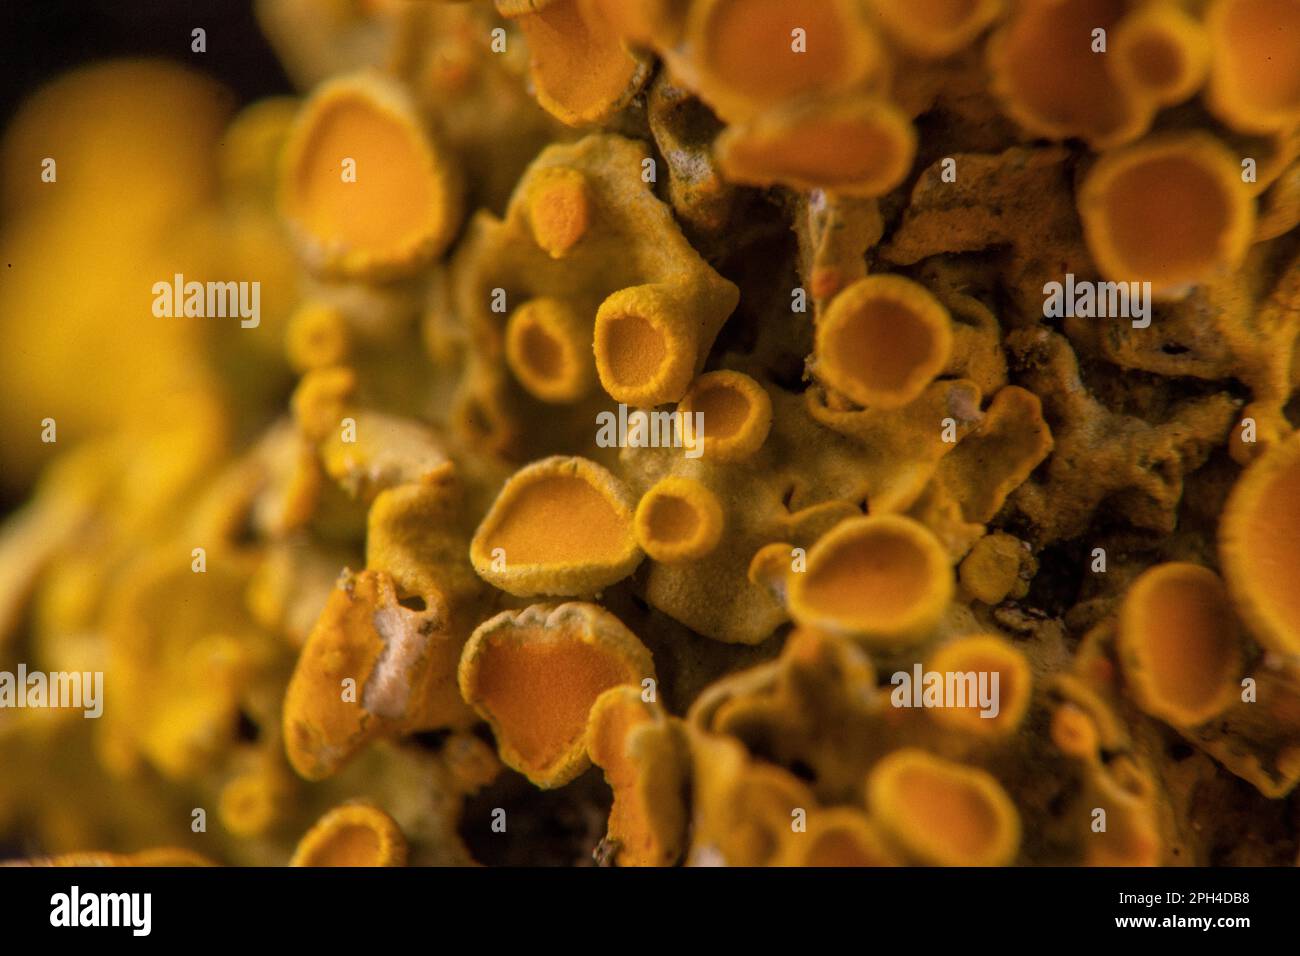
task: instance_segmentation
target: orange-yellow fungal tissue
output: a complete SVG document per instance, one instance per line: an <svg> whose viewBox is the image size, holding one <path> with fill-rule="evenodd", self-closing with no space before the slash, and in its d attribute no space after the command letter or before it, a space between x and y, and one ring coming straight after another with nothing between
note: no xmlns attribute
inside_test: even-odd
<svg viewBox="0 0 1300 956"><path fill-rule="evenodd" d="M702 98L728 121L743 121L768 108L805 96L834 94L879 80L885 68L879 43L858 4L847 0L703 0L693 5L688 17L684 45L689 51L689 63L681 64Z"/></svg>
<svg viewBox="0 0 1300 956"><path fill-rule="evenodd" d="M806 835L802 839L792 840L792 851L789 862L806 867L875 867L900 865L899 856L888 844L877 828L863 812L849 806L814 810L809 816Z"/></svg>
<svg viewBox="0 0 1300 956"><path fill-rule="evenodd" d="M1065 337L1040 327L1014 331L1006 337L1015 361L1020 363L1022 384L1044 399L1044 414L1054 421L1053 450L1041 469L1015 491L1015 503L1039 528L1038 537L1051 540L1081 534L1094 513L1104 504L1137 527L1169 533L1174 530L1186 478L1205 463L1211 449L1223 445L1240 404L1223 391L1178 403L1156 425L1136 416L1110 411L1084 384L1077 357Z"/></svg>
<svg viewBox="0 0 1300 956"><path fill-rule="evenodd" d="M656 47L671 47L679 40L690 0L585 0L600 7L610 22L627 41L635 46Z"/></svg>
<svg viewBox="0 0 1300 956"><path fill-rule="evenodd" d="M656 677L650 654L638 638L610 613L593 604L572 602L559 605L535 605L521 611L505 611L479 626L465 645L459 668L459 685L463 699L489 723L496 737L501 760L542 788L560 787L590 766L585 737L591 707L606 690L625 683L640 688L644 680Z"/></svg>
<svg viewBox="0 0 1300 956"><path fill-rule="evenodd" d="M420 421L365 409L346 409L347 415L335 421L318 447L323 470L350 496L368 502L383 490L404 484L419 483L430 484L446 478L454 471L454 467L431 429Z"/></svg>
<svg viewBox="0 0 1300 956"><path fill-rule="evenodd" d="M602 384L611 397L630 406L648 407L679 400L700 371L710 346L727 313L716 312L710 325L702 327L701 318L688 297L682 291L666 284L648 284L621 289L603 300L595 316L594 343L597 370Z"/></svg>
<svg viewBox="0 0 1300 956"><path fill-rule="evenodd" d="M919 638L938 622L954 592L954 576L947 554L932 533L913 520L894 514L845 520L820 539L808 553L806 570L789 575L789 612L802 625L855 636L879 645L908 644Z"/></svg>
<svg viewBox="0 0 1300 956"><path fill-rule="evenodd" d="M1196 92L1205 80L1208 71L1212 45L1204 25L1174 0L1155 0L1136 8L1123 19L1115 31L1109 53L1115 58L1115 72L1131 90L1162 105L1169 105L1183 101Z"/></svg>
<svg viewBox="0 0 1300 956"><path fill-rule="evenodd" d="M909 117L890 102L852 99L828 105L799 103L766 113L745 123L728 127L718 138L715 147L722 172L733 182L765 186L779 184L801 189L823 188L845 196L878 197L899 185L909 171L915 153L916 139Z"/></svg>
<svg viewBox="0 0 1300 956"><path fill-rule="evenodd" d="M350 335L346 320L337 308L322 302L308 302L301 306L292 314L286 333L286 354L291 364L300 372L342 365L346 360L350 350Z"/></svg>
<svg viewBox="0 0 1300 956"><path fill-rule="evenodd" d="M1206 29L1214 40L1207 103L1217 116L1234 128L1253 133L1285 130L1300 122L1300 4L1292 0L1212 0L1205 13Z"/></svg>
<svg viewBox="0 0 1300 956"><path fill-rule="evenodd" d="M605 690L592 706L587 731L587 748L592 762L603 769L614 796L606 839L614 853L614 862L621 866L668 866L676 862L684 851L687 823L686 794L689 776L689 755L685 732L679 723L663 714L657 705L644 701L641 687L624 685Z"/></svg>
<svg viewBox="0 0 1300 956"><path fill-rule="evenodd" d="M1300 162L1292 162L1265 191L1260 200L1254 239L1256 243L1268 241L1289 232L1300 224Z"/></svg>
<svg viewBox="0 0 1300 956"><path fill-rule="evenodd" d="M759 866L778 865L797 859L798 851L807 847L807 833L795 832L791 822L799 810L810 816L817 810L817 800L804 782L782 767L752 758L735 738L692 730L689 737L693 765L691 846L687 865Z"/></svg>
<svg viewBox="0 0 1300 956"><path fill-rule="evenodd" d="M221 789L218 811L223 827L236 836L247 838L263 836L284 819L293 792L284 776L275 770L267 768L239 775Z"/></svg>
<svg viewBox="0 0 1300 956"><path fill-rule="evenodd" d="M1054 446L1052 434L1043 416L1041 401L1035 393L1019 386L1009 385L997 391L979 423L938 465L939 480L959 500L962 514L969 522L987 523L996 516L1008 498L1050 454Z"/></svg>
<svg viewBox="0 0 1300 956"><path fill-rule="evenodd" d="M959 565L958 576L962 587L973 597L989 605L995 605L1009 597L1023 597L1028 588L1022 573L1027 569L1033 570L1033 560L1025 545L1013 536L1000 532L994 532L977 541Z"/></svg>
<svg viewBox="0 0 1300 956"><path fill-rule="evenodd" d="M240 711L247 708L266 661L276 659L242 601L252 572L250 564L231 553L213 552L207 572L196 575L189 564L175 561L173 547L160 545L140 556L110 594L102 597L109 605L105 612L106 694L120 694L121 705L105 710L103 735L111 739L124 766L134 766L146 760L168 779L180 779L217 768L236 746Z"/></svg>
<svg viewBox="0 0 1300 956"><path fill-rule="evenodd" d="M602 467L584 458L555 456L524 467L508 480L473 537L469 553L475 569L484 580L516 596L548 595L579 596L591 594L631 573L643 558L633 527L633 503L624 484Z"/></svg>
<svg viewBox="0 0 1300 956"><path fill-rule="evenodd" d="M0 146L0 249L6 275L0 294L6 348L0 351L0 421L9 436L0 481L15 494L50 460L51 445L26 424L49 417L58 422L58 449L156 417L158 395L207 399L213 384L200 321L146 321L149 284L176 272L177 225L208 220L217 180L214 157L232 106L228 92L196 70L161 61L117 60L79 68L39 89L14 116ZM36 325L17 318L32 313L57 288L66 300ZM58 183L40 182L43 159L57 160ZM60 249L59 255L34 257L34 249Z"/></svg>
<svg viewBox="0 0 1300 956"><path fill-rule="evenodd" d="M0 846L20 846L33 865L518 865L1289 865L1297 862L1300 768L1300 0L256 0L257 13L293 87L246 105L193 68L134 60L84 66L34 91L0 137L0 666L103 677L102 720L64 699L0 713Z"/></svg>
<svg viewBox="0 0 1300 956"><path fill-rule="evenodd" d="M1300 658L1267 654L1252 662L1246 671L1254 684L1238 684L1238 694L1222 712L1206 723L1191 729L1180 729L1183 736L1235 775L1248 782L1265 798L1278 799L1291 794L1300 783L1300 679ZM1251 686L1252 694L1246 694L1245 686Z"/></svg>
<svg viewBox="0 0 1300 956"><path fill-rule="evenodd" d="M853 482L839 491L846 503L866 501L872 513L888 514L908 511L922 499L941 463L981 421L980 392L974 382L966 379L938 379L926 387L918 399L898 409L858 408L837 391L812 386L803 394L806 411L812 419L853 442ZM837 461L839 454L828 455L828 463Z"/></svg>
<svg viewBox="0 0 1300 956"><path fill-rule="evenodd" d="M874 200L842 196L831 193L811 193L799 201L794 226L800 249L799 270L815 303L822 305L850 284L867 275L865 253L879 242L883 234L884 225L878 202Z"/></svg>
<svg viewBox="0 0 1300 956"><path fill-rule="evenodd" d="M431 138L404 87L372 73L332 80L319 88L303 107L285 146L280 191L281 209L293 228L303 259L326 275L382 281L410 274L441 253L451 239L461 220L462 181L454 159Z"/></svg>
<svg viewBox="0 0 1300 956"><path fill-rule="evenodd" d="M653 560L668 564L701 558L714 550L725 531L723 513L717 498L709 488L691 479L671 475L659 481L642 496L635 513L634 524L637 540L642 550Z"/></svg>
<svg viewBox="0 0 1300 956"><path fill-rule="evenodd" d="M280 153L299 106L297 99L288 95L259 100L241 111L224 131L220 161L220 172L224 190L234 196L269 210L274 207Z"/></svg>
<svg viewBox="0 0 1300 956"><path fill-rule="evenodd" d="M645 54L627 48L605 4L585 0L553 0L545 4L533 4L516 19L530 52L530 73L539 103L556 118L573 127L603 122L629 103L649 77L652 60ZM498 4L504 15L511 16L516 12Z"/></svg>
<svg viewBox="0 0 1300 956"><path fill-rule="evenodd" d="M1111 62L1112 53L1094 52L1094 30L1114 31L1126 9L1123 0L1062 0L1048 3L1028 2L1016 4L1013 15L995 31L987 47L992 91L999 97L1004 111L1030 134L1058 139L1080 137L1099 150L1130 141L1142 133L1150 122L1152 109L1149 101L1124 85L1115 74Z"/></svg>
<svg viewBox="0 0 1300 956"><path fill-rule="evenodd" d="M591 333L572 308L561 299L537 298L526 302L512 313L507 323L505 338L505 357L511 371L523 387L541 401L556 403L572 403L586 396L595 385L596 376L589 338Z"/></svg>
<svg viewBox="0 0 1300 956"><path fill-rule="evenodd" d="M1105 766L1098 759L1090 762L1084 786L1072 812L1078 823L1076 827L1083 845L1083 866L1157 866L1165 854L1167 841L1162 835L1158 809L1155 805L1152 781L1149 772L1142 769L1130 755L1112 758ZM1106 829L1096 833L1083 821L1090 821L1096 808L1107 810Z"/></svg>
<svg viewBox="0 0 1300 956"><path fill-rule="evenodd" d="M366 802L354 802L341 805L327 812L301 839L289 865L300 867L400 867L406 864L408 849L406 840L397 824L386 812Z"/></svg>
<svg viewBox="0 0 1300 956"><path fill-rule="evenodd" d="M702 455L715 462L733 462L747 460L762 447L771 428L773 414L771 398L764 387L748 375L730 370L720 370L697 376L678 404L677 413L684 416L702 415L704 445Z"/></svg>
<svg viewBox="0 0 1300 956"><path fill-rule="evenodd" d="M1078 208L1089 250L1104 276L1118 282L1151 282L1154 296L1177 296L1193 285L1238 266L1245 254L1253 235L1255 216L1253 198L1242 180L1240 161L1227 147L1208 134L1196 132L1154 137L1103 156L1089 172L1079 191Z"/></svg>
<svg viewBox="0 0 1300 956"><path fill-rule="evenodd" d="M78 852L35 858L18 862L6 861L0 862L0 866L74 867L78 868L97 867L179 867L212 866L217 865L204 856L186 849L171 847L159 847L132 853Z"/></svg>
<svg viewBox="0 0 1300 956"><path fill-rule="evenodd" d="M529 446L547 447L524 421L536 398L551 405L573 405L571 416L557 408L557 426L590 435L591 408L585 389L592 361L603 390L616 401L643 408L678 401L701 370L718 334L738 302L738 288L716 272L686 240L669 206L659 200L645 171L656 161L645 143L609 134L594 135L548 147L532 162L515 190L503 220L481 210L472 220L452 263L448 326L462 326L476 346L465 365L454 397L455 413L469 439L513 458L527 458Z"/></svg>
<svg viewBox="0 0 1300 956"><path fill-rule="evenodd" d="M1194 727L1219 715L1240 692L1239 680L1244 664L1243 648L1227 592L1219 577L1203 566L1177 562L1154 566L1136 580L1125 596L1119 619L1119 650L1127 684L1142 709L1178 727Z"/></svg>
<svg viewBox="0 0 1300 956"><path fill-rule="evenodd" d="M659 72L647 95L647 120L650 132L667 165L668 186L666 195L681 223L703 235L718 236L733 219L744 197L743 188L722 176L714 152L714 144L723 124L703 107L701 103L669 68Z"/></svg>
<svg viewBox="0 0 1300 956"><path fill-rule="evenodd" d="M448 628L445 609L437 606L415 611L403 605L388 574L369 570L342 576L304 647L285 693L283 728L286 753L293 768L307 780L321 780L334 774L368 742L380 736L394 736L466 722L464 710L455 693L455 670L460 649Z"/></svg>
<svg viewBox="0 0 1300 956"><path fill-rule="evenodd" d="M579 170L560 166L546 168L530 183L526 197L528 216L534 237L538 245L554 258L561 258L581 239L590 226L590 203L584 176Z"/></svg>
<svg viewBox="0 0 1300 956"><path fill-rule="evenodd" d="M435 481L403 483L378 493L366 514L366 568L390 574L400 593L434 602L445 601L455 630L460 631L476 611L475 605L487 589L465 559L470 535L464 485L458 478L449 475Z"/></svg>
<svg viewBox="0 0 1300 956"><path fill-rule="evenodd" d="M873 767L867 782L867 800L872 818L901 850L918 862L929 865L996 866L1012 863L1020 846L1020 818L1015 806L999 782L987 772L955 763L912 748L904 748L888 754Z"/></svg>
<svg viewBox="0 0 1300 956"><path fill-rule="evenodd" d="M1050 737L1054 745L1064 753L1077 759L1091 759L1098 753L1099 739L1097 727L1086 711L1075 705L1067 702L1058 707L1053 713L1050 729Z"/></svg>
<svg viewBox="0 0 1300 956"><path fill-rule="evenodd" d="M956 706L949 700L949 706L928 711L929 716L947 728L988 736L1003 736L1014 732L1020 725L1028 709L1032 692L1032 678L1029 661L1023 652L999 635L986 634L959 638L940 647L926 663L927 670L945 674L998 674L996 714L983 712L979 700L967 694L966 706Z"/></svg>
<svg viewBox="0 0 1300 956"><path fill-rule="evenodd" d="M1227 586L1243 619L1260 643L1283 655L1300 655L1300 589L1297 585L1297 570L1300 566L1300 432L1273 447L1246 469L1226 503L1219 538L1219 553Z"/></svg>
<svg viewBox="0 0 1300 956"><path fill-rule="evenodd" d="M311 370L302 376L290 400L290 405L295 423L305 437L315 443L341 428L344 415L357 388L357 376L354 370L345 366L332 366Z"/></svg>
<svg viewBox="0 0 1300 956"><path fill-rule="evenodd" d="M1143 734L1151 728L1128 724L1103 698L1072 674L1058 674L1049 687L1054 707L1049 731L1052 742L1070 761L1073 767L1064 771L1075 779L1067 802L1052 822L1069 848L1066 860L1073 865L1100 866L1155 866L1164 861L1187 865L1193 861L1176 856L1175 836L1170 832L1170 812L1150 761L1142 752L1147 749L1134 740L1133 730ZM1105 828L1098 827L1098 809L1105 811ZM1076 666L1087 666L1076 659Z"/></svg>
<svg viewBox="0 0 1300 956"><path fill-rule="evenodd" d="M910 53L923 58L945 57L955 53L967 46L986 28L1003 14L1006 4L1005 0L919 0L907 3L898 3L887 0L871 0L870 8L886 28Z"/></svg>
<svg viewBox="0 0 1300 956"><path fill-rule="evenodd" d="M914 401L947 364L953 341L950 314L925 288L902 276L876 275L862 279L840 292L818 322L815 348L816 374L836 389L864 407L897 408Z"/></svg>

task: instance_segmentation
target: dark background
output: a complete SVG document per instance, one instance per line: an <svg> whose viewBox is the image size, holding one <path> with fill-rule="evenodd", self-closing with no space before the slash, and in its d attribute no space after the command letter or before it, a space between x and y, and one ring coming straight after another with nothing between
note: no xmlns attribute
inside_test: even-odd
<svg viewBox="0 0 1300 956"><path fill-rule="evenodd" d="M207 72L234 90L242 104L268 94L289 91L290 85L256 23L251 0L0 0L0 125L5 125L24 96L47 80L71 68L110 57L151 55L166 56ZM197 54L190 52L191 32L196 26L207 29L207 53Z"/></svg>

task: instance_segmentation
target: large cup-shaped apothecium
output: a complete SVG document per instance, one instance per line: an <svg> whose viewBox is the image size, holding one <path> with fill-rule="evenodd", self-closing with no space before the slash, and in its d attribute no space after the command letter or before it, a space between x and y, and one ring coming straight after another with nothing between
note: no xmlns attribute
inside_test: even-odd
<svg viewBox="0 0 1300 956"><path fill-rule="evenodd" d="M1285 130L1300 121L1300 3L1295 0L1214 0L1206 10L1205 22L1213 43L1207 102L1213 112L1227 124L1243 132L1262 133Z"/></svg>
<svg viewBox="0 0 1300 956"><path fill-rule="evenodd" d="M518 596L547 595L577 596L590 594L629 575L643 557L633 531L633 503L627 488L606 469L584 458L555 456L527 465L508 480L473 537L469 555L477 573L489 583Z"/></svg>
<svg viewBox="0 0 1300 956"><path fill-rule="evenodd" d="M828 189L842 195L868 198L880 196L897 187L905 179L916 153L916 135L908 116L891 102L875 99L848 98L837 101L809 103L801 102L766 113L748 122L728 127L718 139L714 149L723 172L731 181L763 186L779 184L799 189Z"/></svg>
<svg viewBox="0 0 1300 956"><path fill-rule="evenodd" d="M815 345L815 372L822 380L860 405L877 408L898 408L915 400L948 363L953 339L949 312L926 288L904 277L892 275L876 275L857 281L838 294L818 322Z"/></svg>
<svg viewBox="0 0 1300 956"><path fill-rule="evenodd" d="M602 693L623 683L640 687L645 679L655 677L650 651L619 620L599 606L579 601L558 605L535 605L522 611L506 611L480 625L464 647L459 670L459 683L463 699L489 723L496 737L501 760L542 788L556 787L570 781L589 766L586 732L591 708Z"/></svg>
<svg viewBox="0 0 1300 956"><path fill-rule="evenodd" d="M1151 113L1149 101L1129 89L1116 74L1109 53L1094 52L1094 30L1114 32L1127 8L1123 0L1062 0L1052 3L1017 3L1010 17L995 32L987 45L992 90L1001 101L1003 110L1028 132L1054 139L1081 138L1095 148L1108 148L1136 138L1147 128Z"/></svg>
<svg viewBox="0 0 1300 956"><path fill-rule="evenodd" d="M997 866L1011 863L1019 849L1021 820L1015 806L999 782L986 771L949 761L918 749L906 748L889 753L872 768L866 784L868 805L873 819L908 856L925 865Z"/></svg>
<svg viewBox="0 0 1300 956"><path fill-rule="evenodd" d="M377 74L365 73L341 77L322 85L304 105L285 142L279 201L305 263L321 273L344 278L385 281L414 273L443 251L458 227L463 209L463 181L456 161L431 133L404 87Z"/></svg>
<svg viewBox="0 0 1300 956"><path fill-rule="evenodd" d="M1194 132L1150 137L1134 145L1105 154L1088 173L1078 194L1078 208L1090 254L1105 277L1116 282L1150 282L1153 295L1173 298L1194 285L1238 267L1248 249L1254 229L1255 213L1253 198L1241 178L1240 158L1209 134Z"/></svg>
<svg viewBox="0 0 1300 956"><path fill-rule="evenodd" d="M789 609L792 617L802 625L849 635L874 644L905 645L921 638L938 622L954 592L954 576L947 553L932 532L913 520L896 514L848 519L821 538L808 553L806 571L789 576Z"/></svg>
<svg viewBox="0 0 1300 956"><path fill-rule="evenodd" d="M1003 736L1015 731L1027 712L1032 693L1032 676L1029 661L1021 651L1004 638L995 634L980 634L960 638L942 646L927 663L926 670L942 674L975 675L993 695L987 706L979 697L979 684L974 688L964 685L965 690L976 690L973 695L968 693L961 706L951 699L946 706L928 711L931 718L951 729L984 736ZM990 681L995 673L997 677L996 689Z"/></svg>
<svg viewBox="0 0 1300 956"><path fill-rule="evenodd" d="M1240 689L1237 681L1244 664L1242 642L1227 591L1218 576L1207 568L1189 563L1177 562L1158 565L1144 572L1130 588L1120 608L1118 647L1128 689L1145 711L1176 726L1192 727L1210 720L1232 703Z"/></svg>
<svg viewBox="0 0 1300 956"><path fill-rule="evenodd" d="M1226 582L1237 608L1253 635L1265 646L1284 655L1300 654L1300 432L1266 451L1241 475L1228 500L1220 530L1220 557Z"/></svg>

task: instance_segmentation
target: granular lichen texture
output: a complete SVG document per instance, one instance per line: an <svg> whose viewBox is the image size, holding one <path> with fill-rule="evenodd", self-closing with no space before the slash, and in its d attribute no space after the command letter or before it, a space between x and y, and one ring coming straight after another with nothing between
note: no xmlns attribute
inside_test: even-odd
<svg viewBox="0 0 1300 956"><path fill-rule="evenodd" d="M257 19L295 89L242 107L192 59L95 61L32 91L0 140L0 488L0 858L34 865L1251 866L1300 864L1300 0L256 0Z"/></svg>

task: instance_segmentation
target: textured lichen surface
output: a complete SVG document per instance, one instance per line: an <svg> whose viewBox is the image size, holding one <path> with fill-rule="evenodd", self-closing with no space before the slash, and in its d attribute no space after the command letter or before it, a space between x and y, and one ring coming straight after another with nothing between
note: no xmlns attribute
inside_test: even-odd
<svg viewBox="0 0 1300 956"><path fill-rule="evenodd" d="M48 865L1293 865L1300 851L1300 0L371 0L258 0L258 17L298 91L232 111L228 94L190 67L111 61L65 75L30 97L0 141L0 481L18 504L0 529L0 857ZM100 714L13 685L17 673L103 675ZM252 313L157 305L186 282L257 284Z"/></svg>

